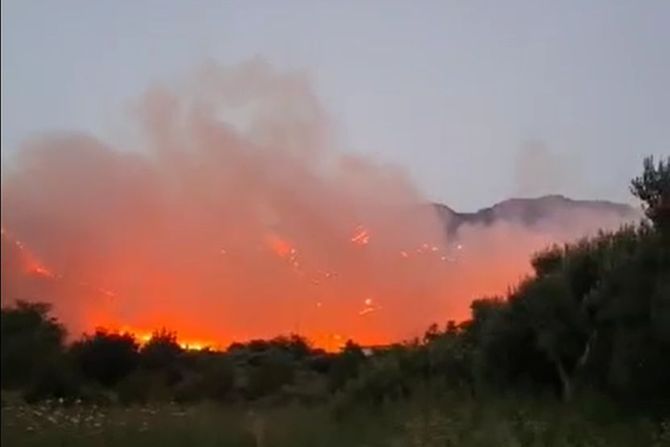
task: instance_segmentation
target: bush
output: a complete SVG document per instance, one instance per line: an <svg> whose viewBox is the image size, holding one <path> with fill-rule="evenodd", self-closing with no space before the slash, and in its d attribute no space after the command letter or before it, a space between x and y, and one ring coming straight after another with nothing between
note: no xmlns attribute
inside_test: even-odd
<svg viewBox="0 0 670 447"><path fill-rule="evenodd" d="M0 351L1 359L0 363L2 388L15 388L34 383L49 370L56 369L56 365L60 364L64 351L63 344L66 333L64 327L54 318L48 315L52 307L48 304L40 303L31 303L20 301L13 306L1 309L1 346Z"/></svg>
<svg viewBox="0 0 670 447"><path fill-rule="evenodd" d="M235 370L232 362L226 355L219 353L201 352L191 354L194 358L194 362L189 370L185 374L183 380L176 386L175 395L175 399L180 402L192 402L204 399L218 401L224 401L232 397L232 393L235 382Z"/></svg>
<svg viewBox="0 0 670 447"><path fill-rule="evenodd" d="M33 379L25 388L23 392L24 399L28 402L35 402L47 399L64 399L71 400L81 395L81 378L76 374L69 361L68 363L63 355L58 361L49 362L42 367L33 375Z"/></svg>
<svg viewBox="0 0 670 447"><path fill-rule="evenodd" d="M146 404L152 402L168 402L173 400L173 393L167 382L162 372L151 371L142 369L137 369L123 378L116 387L119 402L123 404Z"/></svg>
<svg viewBox="0 0 670 447"><path fill-rule="evenodd" d="M336 391L341 389L350 381L358 376L361 366L366 359L362 349L356 344L349 340L340 354L333 357L328 370L329 384L330 391Z"/></svg>
<svg viewBox="0 0 670 447"><path fill-rule="evenodd" d="M285 352L277 350L271 350L250 359L250 365L246 371L246 379L245 395L251 399L257 399L280 391L283 386L292 383L296 372L296 366L289 355Z"/></svg>
<svg viewBox="0 0 670 447"><path fill-rule="evenodd" d="M97 330L93 336L86 336L71 347L71 354L76 364L84 376L97 382L106 387L112 387L138 367L139 361L138 344L132 335L112 333L101 330Z"/></svg>
<svg viewBox="0 0 670 447"><path fill-rule="evenodd" d="M171 368L178 363L178 360L181 355L183 350L177 342L177 336L175 332L171 332L164 329L154 333L151 338L140 350L140 363L142 367L149 369L164 369Z"/></svg>

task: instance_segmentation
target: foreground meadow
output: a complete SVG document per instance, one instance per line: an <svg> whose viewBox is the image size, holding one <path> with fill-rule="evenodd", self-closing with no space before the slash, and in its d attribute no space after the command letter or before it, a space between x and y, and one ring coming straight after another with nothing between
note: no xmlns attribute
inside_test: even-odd
<svg viewBox="0 0 670 447"><path fill-rule="evenodd" d="M628 446L670 446L670 421L653 421L649 419L624 417L609 407L595 401L584 402L581 406L551 406L531 402L493 401L486 403L462 401L457 404L417 401L409 403L386 404L374 409L361 407L341 408L293 405L271 408L257 408L203 404L182 407L174 404L128 407L86 405L74 402L68 405L55 401L32 405L17 402L5 402L2 409L2 446L11 446L330 446Z"/></svg>

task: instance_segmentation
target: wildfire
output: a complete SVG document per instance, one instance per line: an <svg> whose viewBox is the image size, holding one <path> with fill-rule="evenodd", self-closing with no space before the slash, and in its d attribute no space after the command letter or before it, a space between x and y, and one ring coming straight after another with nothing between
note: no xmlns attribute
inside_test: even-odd
<svg viewBox="0 0 670 447"><path fill-rule="evenodd" d="M49 278L54 278L55 276L52 272L45 267L40 264L36 262L35 262L28 268L28 272L32 274Z"/></svg>
<svg viewBox="0 0 670 447"><path fill-rule="evenodd" d="M95 294L102 299L107 299L111 306L117 300L122 303L129 300L123 291L112 290L104 287L99 287L98 283L74 277L68 279L54 273L38 261L21 241L9 238L3 227L3 235L17 246L24 259L24 270L27 274L40 276L64 283L73 284L80 289L78 293L75 289L70 289L70 293ZM338 279L339 273L325 266L308 273L302 267L298 260L298 249L286 239L274 233L267 233L263 239L271 252L288 263L293 270L305 276L304 281L313 286L320 286L324 280L330 284L323 286L329 289L331 284L341 283ZM336 302L330 301L327 307L320 291L311 303L319 313L312 315L314 322L304 334L314 346L331 351L336 351L344 345L345 337L337 333L322 333L318 321L319 315L331 317L331 312L337 312L340 318L346 318ZM152 331L140 329L136 326L123 325L123 320L111 313L101 310L88 316L84 330L90 330L95 327L101 327L115 333L129 333L142 345L148 343L154 335ZM208 347L220 348L222 343L209 339L180 336L177 341L182 348L192 350L200 350ZM381 309L376 301L369 297L362 300L363 306L356 310L354 306L350 311L352 316L366 316L374 313ZM364 226L358 225L350 242L359 245L367 245L370 240L370 233ZM429 254L440 250L435 245L423 243L415 250L419 254ZM183 332L185 326L176 321L172 327ZM399 253L405 258L411 257L409 253L403 250ZM228 253L226 249L218 248L219 254L224 255ZM328 313L323 313L323 309L328 309ZM161 319L155 321L160 324ZM324 293L328 296L329 290ZM357 337L346 337L353 339Z"/></svg>
<svg viewBox="0 0 670 447"><path fill-rule="evenodd" d="M266 241L268 245L275 254L281 258L285 258L291 255L296 253L296 251L291 245L291 244L274 234L270 234L266 236Z"/></svg>
<svg viewBox="0 0 670 447"><path fill-rule="evenodd" d="M354 321L355 316L366 317L382 309L376 300L370 297L364 298L361 307L351 306L348 316L343 312L344 308L337 301L333 301L332 289L342 284L350 284L339 279L339 273L326 264L310 270L313 266L307 263L302 267L298 256L299 250L287 239L272 232L267 234L261 239L272 253L287 263L293 271L298 272L303 284L326 289L309 299L314 313L307 315L314 321L301 323L305 330L303 334L314 346L331 351L336 351L344 345L345 337L335 332L323 332L324 328L334 329L338 327L338 322ZM95 327L102 327L116 333L129 333L142 345L148 343L154 334L152 331L140 329L136 326L129 326L113 311L116 302L123 303L129 301L128 290L114 290L104 287L99 287L99 282L76 277L64 278L40 263L20 240L9 239L18 247L24 259L24 271L28 274L48 278L52 280L75 285L79 290L69 288L71 294L92 294L106 301L111 307L90 314L86 319L84 330L89 331ZM186 337L180 336L177 341L182 348L192 350L222 347L220 337L205 339L197 337ZM428 259L442 250L436 245L424 241L416 249L399 251L402 258L411 258L421 254ZM351 239L352 244L369 245L371 234L363 225L358 225ZM345 338L365 342L371 339L384 342L384 337L372 336L372 332L359 325L354 336ZM164 321L182 333L186 327L180 317L176 319L171 317ZM218 254L223 255L228 254L228 249L218 248ZM373 320L366 319L364 325L375 324ZM162 318L155 318L154 323L163 324ZM445 256L438 255L436 260L446 260ZM9 237L3 227L3 237ZM105 284L115 284L107 280ZM463 249L460 245L455 250Z"/></svg>
<svg viewBox="0 0 670 447"><path fill-rule="evenodd" d="M381 307L374 304L372 298L368 298L364 300L364 308L357 313L361 316L363 316L369 314L378 310L382 308Z"/></svg>
<svg viewBox="0 0 670 447"><path fill-rule="evenodd" d="M121 328L108 330L111 333L129 334L142 346L151 341L151 340L157 332L153 331L140 330L126 326L122 326ZM207 341L196 339L184 338L177 336L177 343L183 350L203 350L208 348L215 349L222 348L216 343L211 341Z"/></svg>
<svg viewBox="0 0 670 447"><path fill-rule="evenodd" d="M316 335L310 340L313 345L320 348L332 353L340 351L346 344L347 339L344 335L337 333L330 333L326 334L320 334Z"/></svg>
<svg viewBox="0 0 670 447"><path fill-rule="evenodd" d="M210 67L182 87L152 90L142 97L137 130L146 143L129 152L97 139L94 135L46 135L18 150L15 167L2 177L2 304L22 299L52 302L54 314L74 334L129 325L142 343L152 335L146 331L164 325L179 332L181 345L193 348L274 336L294 332L331 351L350 338L365 346L407 339L432 323L468 317L470 299L503 292L518 277L532 272L528 255L554 241L554 230L527 231L526 226L459 225L458 240L446 241L445 224L403 172L351 154L340 153L332 140L327 114L302 76L280 73L262 62L236 67ZM560 238L583 235L580 223L556 234ZM237 115L243 110L245 126L222 122L222 116Z"/></svg>
<svg viewBox="0 0 670 447"><path fill-rule="evenodd" d="M367 245L370 240L370 235L368 231L363 227L359 225L356 229L351 241L352 242L359 245Z"/></svg>
<svg viewBox="0 0 670 447"><path fill-rule="evenodd" d="M1 230L1 236L17 248L20 255L24 271L28 274L48 278L55 278L55 274L41 263L37 259L35 255L27 249L24 243L20 240L10 235L3 226Z"/></svg>

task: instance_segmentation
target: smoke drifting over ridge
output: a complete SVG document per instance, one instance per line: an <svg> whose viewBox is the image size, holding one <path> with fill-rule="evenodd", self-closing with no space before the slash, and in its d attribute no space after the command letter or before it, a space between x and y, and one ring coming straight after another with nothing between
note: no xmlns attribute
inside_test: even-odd
<svg viewBox="0 0 670 447"><path fill-rule="evenodd" d="M122 150L85 135L53 135L30 141L19 151L2 184L2 300L28 299L54 302L56 313L74 334L100 326L144 332L163 327L175 329L182 338L222 345L233 341L292 332L302 333L320 345L332 349L350 337L365 344L384 343L415 335L432 322L464 318L471 298L499 292L528 271L528 254L551 242L570 239L603 227L617 226L624 218L603 212L583 213L565 226L548 230L541 222L531 229L521 224L466 224L448 238L444 219L424 200L402 171L336 151L327 117L306 80L299 75L278 73L259 60L231 68L211 66L199 73L188 86L179 89L153 88L141 99L138 113L143 145L138 150Z"/></svg>

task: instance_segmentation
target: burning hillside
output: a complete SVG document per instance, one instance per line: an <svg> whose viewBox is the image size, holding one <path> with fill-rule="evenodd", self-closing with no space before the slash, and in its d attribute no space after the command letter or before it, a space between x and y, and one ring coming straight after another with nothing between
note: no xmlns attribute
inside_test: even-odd
<svg viewBox="0 0 670 447"><path fill-rule="evenodd" d="M154 88L141 100L137 115L143 143L139 148L115 148L86 135L54 135L27 142L2 178L2 304L18 299L49 301L74 335L100 326L146 334L163 326L177 331L182 339L223 346L232 341L294 332L306 335L317 344L332 349L350 338L366 344L378 344L415 335L432 322L463 318L472 297L500 292L528 271L528 254L548 243L573 238L604 226L613 227L630 217L599 210L584 210L556 228L505 221L459 223L457 233L446 233L444 216L427 205L402 172L337 151L326 115L305 80L297 75L277 73L259 61L232 69L208 68L185 88Z"/></svg>

